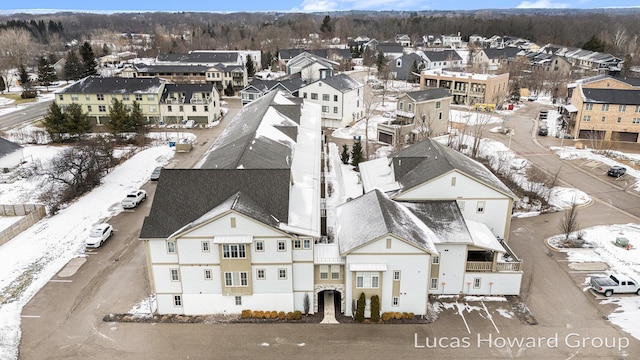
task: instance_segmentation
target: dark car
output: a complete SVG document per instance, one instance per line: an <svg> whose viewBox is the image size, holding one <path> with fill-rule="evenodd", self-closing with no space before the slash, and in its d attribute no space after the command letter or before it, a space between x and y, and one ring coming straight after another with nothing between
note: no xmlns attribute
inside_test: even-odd
<svg viewBox="0 0 640 360"><path fill-rule="evenodd" d="M547 136L548 134L548 127L544 126L540 126L538 130L538 135L543 136Z"/></svg>
<svg viewBox="0 0 640 360"><path fill-rule="evenodd" d="M626 168L621 166L613 166L608 170L607 175L609 176L616 177L620 177L626 173Z"/></svg>
<svg viewBox="0 0 640 360"><path fill-rule="evenodd" d="M150 180L155 181L159 180L160 175L162 168L163 167L156 167L153 171L151 175Z"/></svg>

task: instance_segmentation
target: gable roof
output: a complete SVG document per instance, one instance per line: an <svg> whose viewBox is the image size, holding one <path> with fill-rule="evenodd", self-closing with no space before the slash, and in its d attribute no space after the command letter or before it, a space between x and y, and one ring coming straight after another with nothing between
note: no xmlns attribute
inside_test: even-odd
<svg viewBox="0 0 640 360"><path fill-rule="evenodd" d="M183 65L161 64L150 65L142 63L137 63L133 65L133 66L137 72L142 73L170 73L174 74L179 73L187 73L191 74L195 73L200 74L205 74L210 67L202 65Z"/></svg>
<svg viewBox="0 0 640 360"><path fill-rule="evenodd" d="M325 78L316 81L322 82L331 87L341 92L346 92L363 87L363 84L352 78L346 74L339 74L331 77Z"/></svg>
<svg viewBox="0 0 640 360"><path fill-rule="evenodd" d="M437 99L446 98L451 96L449 89L443 88L429 88L424 90L414 91L405 93L407 96L417 103L425 101Z"/></svg>
<svg viewBox="0 0 640 360"><path fill-rule="evenodd" d="M394 43L379 43L377 46L377 51L382 52L385 56L391 53L403 53L404 49L400 44Z"/></svg>
<svg viewBox="0 0 640 360"><path fill-rule="evenodd" d="M132 78L110 77L88 76L59 91L59 93L77 94L78 93L89 93L93 94L100 93L106 94L123 93L157 93L165 80L157 78Z"/></svg>
<svg viewBox="0 0 640 360"><path fill-rule="evenodd" d="M374 190L337 207L337 239L342 255L371 241L388 234L392 234L417 247L431 254L438 254L435 247L436 235L410 211L399 203L392 200L379 190Z"/></svg>
<svg viewBox="0 0 640 360"><path fill-rule="evenodd" d="M340 65L339 63L328 59L324 57L316 55L312 53L305 51L294 57L287 62L287 68L296 67L304 67L310 64L317 63L329 69L332 69Z"/></svg>
<svg viewBox="0 0 640 360"><path fill-rule="evenodd" d="M23 148L23 146L0 137L0 157L3 157Z"/></svg>
<svg viewBox="0 0 640 360"><path fill-rule="evenodd" d="M426 138L421 141L401 150L393 156L393 167L395 178L403 187L405 191L436 178L453 170L457 170L510 197L517 198L510 189L482 164L430 138Z"/></svg>
<svg viewBox="0 0 640 360"><path fill-rule="evenodd" d="M158 183L149 215L145 218L139 238L167 238L184 227L199 219L202 221L206 214L212 215L233 209L273 227L277 220L286 223L288 219L289 187L290 170L284 169L163 169L162 176Z"/></svg>
<svg viewBox="0 0 640 360"><path fill-rule="evenodd" d="M185 103L189 103L194 98L193 95L195 93L209 93L213 96L218 93L213 84L166 84L161 95L161 101L165 101L170 94L178 92L185 95L184 98Z"/></svg>
<svg viewBox="0 0 640 360"><path fill-rule="evenodd" d="M275 97L279 93L274 91L252 102L243 108L233 119L213 144L200 167L207 169L233 168L256 169L290 169L294 144L294 140L278 129L278 126L290 127L298 124L271 105ZM278 109L288 106L300 106L298 105L281 105Z"/></svg>
<svg viewBox="0 0 640 360"><path fill-rule="evenodd" d="M465 220L457 204L456 200L432 200L428 201L422 201L400 202L420 219L424 224L436 234L437 239L436 244L448 243L463 244L473 244L473 239L466 224Z"/></svg>
<svg viewBox="0 0 640 360"><path fill-rule="evenodd" d="M636 90L630 89L622 90L624 89L600 89L582 88L583 97L585 102L596 103L611 104L640 105L640 89Z"/></svg>
<svg viewBox="0 0 640 360"><path fill-rule="evenodd" d="M507 59L514 58L521 49L517 48L508 47L506 48L486 48L482 50L489 59Z"/></svg>
<svg viewBox="0 0 640 360"><path fill-rule="evenodd" d="M185 54L161 54L156 57L158 62L172 62L195 63L207 64L220 63L238 63L240 55L236 52L192 52Z"/></svg>
<svg viewBox="0 0 640 360"><path fill-rule="evenodd" d="M462 60L459 54L454 50L444 50L442 51L423 51L424 55L432 62L437 61L437 62L450 61L458 61Z"/></svg>

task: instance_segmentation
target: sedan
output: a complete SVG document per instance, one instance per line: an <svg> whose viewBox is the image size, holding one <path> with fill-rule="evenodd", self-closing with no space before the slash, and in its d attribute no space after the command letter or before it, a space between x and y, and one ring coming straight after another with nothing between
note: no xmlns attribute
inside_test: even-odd
<svg viewBox="0 0 640 360"><path fill-rule="evenodd" d="M626 168L621 166L616 166L618 165L614 166L613 166L608 170L607 175L609 176L616 177L620 177L626 173Z"/></svg>
<svg viewBox="0 0 640 360"><path fill-rule="evenodd" d="M91 248L97 248L103 245L103 244L108 238L112 236L113 232L113 229L111 225L107 223L101 223L92 229L89 236L86 240L86 247Z"/></svg>
<svg viewBox="0 0 640 360"><path fill-rule="evenodd" d="M162 168L161 166L157 167L153 170L153 171L150 178L151 181L158 181L159 179Z"/></svg>

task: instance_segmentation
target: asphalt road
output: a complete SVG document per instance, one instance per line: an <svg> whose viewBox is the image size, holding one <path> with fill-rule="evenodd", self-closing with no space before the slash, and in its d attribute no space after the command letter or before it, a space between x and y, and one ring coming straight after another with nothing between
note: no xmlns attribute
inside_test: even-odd
<svg viewBox="0 0 640 360"><path fill-rule="evenodd" d="M15 111L10 112L0 116L0 130L7 129L25 122L29 122L41 118L47 114L49 106L53 100L48 101L44 101L23 105L19 105L19 108Z"/></svg>
<svg viewBox="0 0 640 360"><path fill-rule="evenodd" d="M515 318L498 315L497 310L506 306L500 303L464 304L461 311L454 307L443 308L438 320L428 325L406 324L401 325L237 324L219 323L197 324L155 324L102 322L104 314L128 312L132 305L147 297L150 292L146 273L144 248L137 238L142 221L152 203L155 184L149 183L142 188L149 192L149 199L134 211L122 213L110 220L117 232L101 249L88 252L87 260L76 273L66 277L56 276L23 308L20 359L175 359L260 358L268 359L299 358L367 358L372 359L405 358L483 358L487 359L520 357L558 359L577 358L639 358L640 343L602 318L613 310L612 305L600 305L592 295L583 291L570 276L562 254L550 252L543 242L546 237L559 233L560 212L531 218L513 219L510 245L524 261L525 272L521 295L538 320L538 326L525 325ZM532 135L524 130L534 125L524 115L520 129L512 139L512 147L523 147L522 155L550 171L561 164L557 158L535 143ZM638 218L616 209L598 197L592 205L580 209L581 225L588 226L600 224L637 222ZM199 142L191 153L176 154L174 167L190 167L206 149L225 124L224 120L219 129L197 129ZM564 164L560 173L562 180L571 183L576 177L598 177ZM608 181L588 180L596 195L619 191L610 189ZM504 345L503 340L534 339L533 346ZM439 342L437 346L427 347L427 340ZM633 203L636 198L627 197L627 203ZM477 310L487 305L488 311Z"/></svg>

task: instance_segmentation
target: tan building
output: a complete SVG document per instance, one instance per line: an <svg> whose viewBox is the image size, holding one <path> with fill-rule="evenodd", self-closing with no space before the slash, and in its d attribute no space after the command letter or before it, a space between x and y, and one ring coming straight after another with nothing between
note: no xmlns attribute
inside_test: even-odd
<svg viewBox="0 0 640 360"><path fill-rule="evenodd" d="M448 89L453 97L453 103L457 104L470 105L477 103L498 103L503 101L508 97L509 89L509 73L493 75L489 74L479 74L447 71L439 69L421 71L420 82L421 89L432 87L439 87Z"/></svg>
<svg viewBox="0 0 640 360"><path fill-rule="evenodd" d="M583 139L630 142L636 143L640 142L640 82L629 79L619 79L606 76L593 78L574 84L571 88L570 104L564 107L563 117L567 125L569 134L574 138Z"/></svg>
<svg viewBox="0 0 640 360"><path fill-rule="evenodd" d="M76 103L81 105L82 111L86 113L93 124L103 125L108 121L109 109L113 99L121 100L128 109L135 102L139 104L143 115L148 122L157 123L160 117L159 102L166 80L155 78L129 78L89 76L56 93L55 100L56 104L64 110L69 104Z"/></svg>

